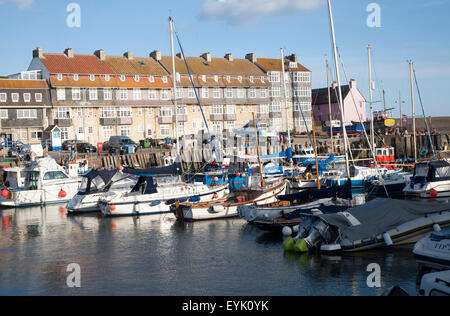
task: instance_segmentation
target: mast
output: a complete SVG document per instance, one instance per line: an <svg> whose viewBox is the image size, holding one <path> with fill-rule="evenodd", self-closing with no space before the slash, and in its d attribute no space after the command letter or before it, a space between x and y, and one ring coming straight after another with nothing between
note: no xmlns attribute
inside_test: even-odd
<svg viewBox="0 0 450 316"><path fill-rule="evenodd" d="M413 64L412 60L409 61L410 71L410 77L411 91L411 95L412 115L413 135L414 155L414 162L417 162L417 140L416 133L415 114L415 107L414 92L413 73Z"/></svg>
<svg viewBox="0 0 450 316"><path fill-rule="evenodd" d="M312 124L313 134L314 147L315 157L316 169L317 183L317 187L320 191L321 188L319 171L318 158L317 148L316 141L316 136L314 124L314 117L312 113L312 118L313 126Z"/></svg>
<svg viewBox="0 0 450 316"><path fill-rule="evenodd" d="M264 187L265 187L265 183L263 173L261 159L260 153L259 138L256 122L255 116L254 112L252 112L256 138L257 151L259 167L260 171L261 181L261 186Z"/></svg>
<svg viewBox="0 0 450 316"><path fill-rule="evenodd" d="M402 106L401 91L399 91L399 101L400 117L400 128L402 131L403 127L403 123L402 110Z"/></svg>
<svg viewBox="0 0 450 316"><path fill-rule="evenodd" d="M373 89L372 72L372 68L371 47L369 44L367 48L368 50L368 59L369 79L369 84L370 104L371 124L371 144L373 152L375 152L375 138L374 123L373 102Z"/></svg>
<svg viewBox="0 0 450 316"><path fill-rule="evenodd" d="M171 47L172 61L172 70L173 92L173 100L175 113L175 131L176 139L177 155L180 156L180 145L178 129L178 116L177 111L178 113L177 96L176 72L175 61L174 41L173 32L173 19L169 16L170 34Z"/></svg>
<svg viewBox="0 0 450 316"><path fill-rule="evenodd" d="M336 42L334 24L332 11L331 4L331 0L328 0L328 5L330 21L331 30L333 46L333 50L335 62L336 76L337 76L338 92L341 121L341 124L343 132L344 149L346 162L346 168L348 179L351 177L349 160L348 155L348 148L349 150L348 141L346 127L344 124L344 118L343 101L341 85L340 74L338 59L337 49Z"/></svg>
<svg viewBox="0 0 450 316"><path fill-rule="evenodd" d="M334 144L333 133L332 118L332 114L331 95L330 78L330 72L328 58L326 61L327 79L328 92L329 110L330 129L331 141L331 146L332 154L334 154Z"/></svg>
<svg viewBox="0 0 450 316"><path fill-rule="evenodd" d="M288 138L288 144L289 148L292 148L291 139L290 129L289 114L289 110L287 97L286 92L286 79L285 74L284 51L281 47L280 51L281 55L282 73L283 78L282 83L283 83L283 87L282 89L284 98L285 106L286 118L286 122ZM290 164L292 167L292 159L289 159Z"/></svg>

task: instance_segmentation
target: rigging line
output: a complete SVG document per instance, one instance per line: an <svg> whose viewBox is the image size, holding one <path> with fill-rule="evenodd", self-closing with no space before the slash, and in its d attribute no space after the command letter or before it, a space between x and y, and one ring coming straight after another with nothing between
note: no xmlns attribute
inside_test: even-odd
<svg viewBox="0 0 450 316"><path fill-rule="evenodd" d="M211 135L208 123L207 122L202 106L195 86L193 78L191 74L183 48L175 26L174 27L174 32L176 36L186 67L189 75L190 80L196 96L197 101L201 111L202 115L204 121L208 132L208 136L210 139L213 146L214 153L217 160L219 158L217 154L215 143L212 138Z"/></svg>
<svg viewBox="0 0 450 316"><path fill-rule="evenodd" d="M383 89L384 91L384 85L383 81L380 80L377 74L375 64L375 57L373 53L371 57L372 59L372 65L373 73L375 77L376 81L380 84L377 84L377 88L380 99L381 100L383 100L384 97L382 91ZM381 91L380 87L382 87L383 88Z"/></svg>
<svg viewBox="0 0 450 316"><path fill-rule="evenodd" d="M358 116L360 122L363 127L363 131L371 152L375 166L376 170L376 172L380 174L381 181L385 190L386 195L389 197L389 194L385 185L384 179L383 179L381 171L379 168L378 163L376 160L375 152L375 148L372 148L366 129L365 124L363 124L358 108L356 102L355 98L350 86L350 82L348 80L342 56L341 56L339 52L339 57L342 65L343 71L345 78L349 85L350 95L351 93L353 103Z"/></svg>
<svg viewBox="0 0 450 316"><path fill-rule="evenodd" d="M429 142L433 153L434 158L436 158L436 155L434 147L432 142L430 130L425 113L424 108L418 83L416 75L415 69L413 66L413 72L418 94L420 103L421 103L422 111L426 126L428 133Z"/></svg>

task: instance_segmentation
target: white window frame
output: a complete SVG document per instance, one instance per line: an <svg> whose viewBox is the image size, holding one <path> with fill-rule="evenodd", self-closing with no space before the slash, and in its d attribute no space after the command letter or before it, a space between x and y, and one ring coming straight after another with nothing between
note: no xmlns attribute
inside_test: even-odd
<svg viewBox="0 0 450 316"><path fill-rule="evenodd" d="M111 88L104 88L103 91L104 100L107 101L111 101L113 98L113 92Z"/></svg>
<svg viewBox="0 0 450 316"><path fill-rule="evenodd" d="M81 89L79 88L72 88L72 100L77 101L81 100Z"/></svg>
<svg viewBox="0 0 450 316"><path fill-rule="evenodd" d="M72 109L69 107L55 107L53 113L54 119L71 119L72 117Z"/></svg>
<svg viewBox="0 0 450 316"><path fill-rule="evenodd" d="M161 90L160 95L160 100L170 100L170 90L166 89L162 89L164 90Z"/></svg>
<svg viewBox="0 0 450 316"><path fill-rule="evenodd" d="M63 75L61 74L57 74L57 79L58 81L62 81L63 79Z"/></svg>
<svg viewBox="0 0 450 316"><path fill-rule="evenodd" d="M148 96L149 100L158 100L158 94L157 90L153 89L149 89L148 92Z"/></svg>
<svg viewBox="0 0 450 316"><path fill-rule="evenodd" d="M98 89L96 88L89 88L89 100L94 101L98 100Z"/></svg>
<svg viewBox="0 0 450 316"><path fill-rule="evenodd" d="M31 102L31 93L24 93L23 96L24 102L28 103Z"/></svg>
<svg viewBox="0 0 450 316"><path fill-rule="evenodd" d="M35 93L34 98L35 96L35 100L37 103L41 103L42 101L42 97L43 99L42 93Z"/></svg>
<svg viewBox="0 0 450 316"><path fill-rule="evenodd" d="M64 88L57 88L56 93L57 91L57 100L60 101L65 101L66 99L66 89Z"/></svg>
<svg viewBox="0 0 450 316"><path fill-rule="evenodd" d="M142 100L142 93L141 89L137 88L134 88L133 91L133 100Z"/></svg>
<svg viewBox="0 0 450 316"><path fill-rule="evenodd" d="M121 88L120 91L120 100L128 100L129 95L128 94L128 89L125 88Z"/></svg>
<svg viewBox="0 0 450 316"><path fill-rule="evenodd" d="M37 109L17 109L17 119L37 119Z"/></svg>
<svg viewBox="0 0 450 316"><path fill-rule="evenodd" d="M170 125L166 125L162 124L161 126L160 124L160 135L163 136L170 136L171 132L171 130Z"/></svg>
<svg viewBox="0 0 450 316"><path fill-rule="evenodd" d="M19 93L12 93L11 96L12 102L17 103L19 102Z"/></svg>
<svg viewBox="0 0 450 316"><path fill-rule="evenodd" d="M5 103L7 102L7 93L0 93L0 102Z"/></svg>

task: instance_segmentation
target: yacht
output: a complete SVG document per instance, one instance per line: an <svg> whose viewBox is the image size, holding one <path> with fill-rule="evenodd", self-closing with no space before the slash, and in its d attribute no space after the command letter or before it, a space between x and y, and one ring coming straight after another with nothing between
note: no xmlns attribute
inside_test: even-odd
<svg viewBox="0 0 450 316"><path fill-rule="evenodd" d="M441 197L450 197L450 163L441 159L440 161L434 161L426 163L419 163L415 165L414 173L409 185L405 187L404 192L405 196L408 197L423 199Z"/></svg>

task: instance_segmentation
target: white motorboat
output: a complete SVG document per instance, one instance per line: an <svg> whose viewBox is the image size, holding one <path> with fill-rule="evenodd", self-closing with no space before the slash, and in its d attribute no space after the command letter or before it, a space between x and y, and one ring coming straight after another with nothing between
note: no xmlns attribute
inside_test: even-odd
<svg viewBox="0 0 450 316"><path fill-rule="evenodd" d="M25 184L23 189L14 189L7 191L3 191L0 197L0 207L26 207L40 205L67 203L78 191L81 181L81 176L71 177L66 173L64 168L57 164L55 160L49 157L41 158L31 162L29 166L24 169L26 176Z"/></svg>
<svg viewBox="0 0 450 316"><path fill-rule="evenodd" d="M446 269L444 270L450 269L450 229L446 229L439 232L440 228L437 224L434 229L437 231L417 242L414 248L413 252L415 256L417 261L421 266L434 269L441 270Z"/></svg>
<svg viewBox="0 0 450 316"><path fill-rule="evenodd" d="M403 191L406 197L417 198L422 199L442 197L450 197L450 164L446 161L442 160L440 161L434 161L426 163L419 163L415 165L414 174L409 185L405 187L404 191Z"/></svg>
<svg viewBox="0 0 450 316"><path fill-rule="evenodd" d="M371 197L402 197L404 188L409 185L412 177L412 173L405 172L401 171L395 171L397 172L387 174L381 179L375 179L371 181L367 184L367 188Z"/></svg>
<svg viewBox="0 0 450 316"><path fill-rule="evenodd" d="M196 221L219 219L238 217L238 207L246 205L260 205L268 203L273 203L277 201L277 196L285 194L286 188L286 181L281 183L279 182L268 184L264 187L254 187L247 189L234 191L231 195L227 197L225 201L221 201L205 203L179 203L172 207L172 211L173 211L178 220L191 222Z"/></svg>
<svg viewBox="0 0 450 316"><path fill-rule="evenodd" d="M70 200L67 206L67 210L71 213L100 212L99 203L100 196L101 197L109 196L119 192L126 192L132 189L135 185L137 181L138 176L130 176L116 169L111 170L99 169L94 169L84 176L78 193Z"/></svg>
<svg viewBox="0 0 450 316"><path fill-rule="evenodd" d="M228 188L228 184L208 185L199 182L189 183L179 182L158 184L153 177L141 176L132 190L125 192L112 192L112 194L102 196L99 200L100 210L104 216L134 216L170 213L170 206L178 202L194 201L195 202L204 202L216 200L220 200L229 193Z"/></svg>
<svg viewBox="0 0 450 316"><path fill-rule="evenodd" d="M5 167L0 169L1 172L3 172L3 183L6 188L10 189L23 188L25 184L25 180L26 176L25 169L24 167Z"/></svg>
<svg viewBox="0 0 450 316"><path fill-rule="evenodd" d="M374 168L358 166L351 166L351 180L353 188L364 188L366 181L369 181L377 177L385 175L392 172L385 168ZM344 186L348 179L347 173L344 171L342 175L334 176L327 177L325 181L327 187L340 186Z"/></svg>
<svg viewBox="0 0 450 316"><path fill-rule="evenodd" d="M419 295L422 296L450 296L450 270L445 271L437 272L427 274L422 277L420 286Z"/></svg>

